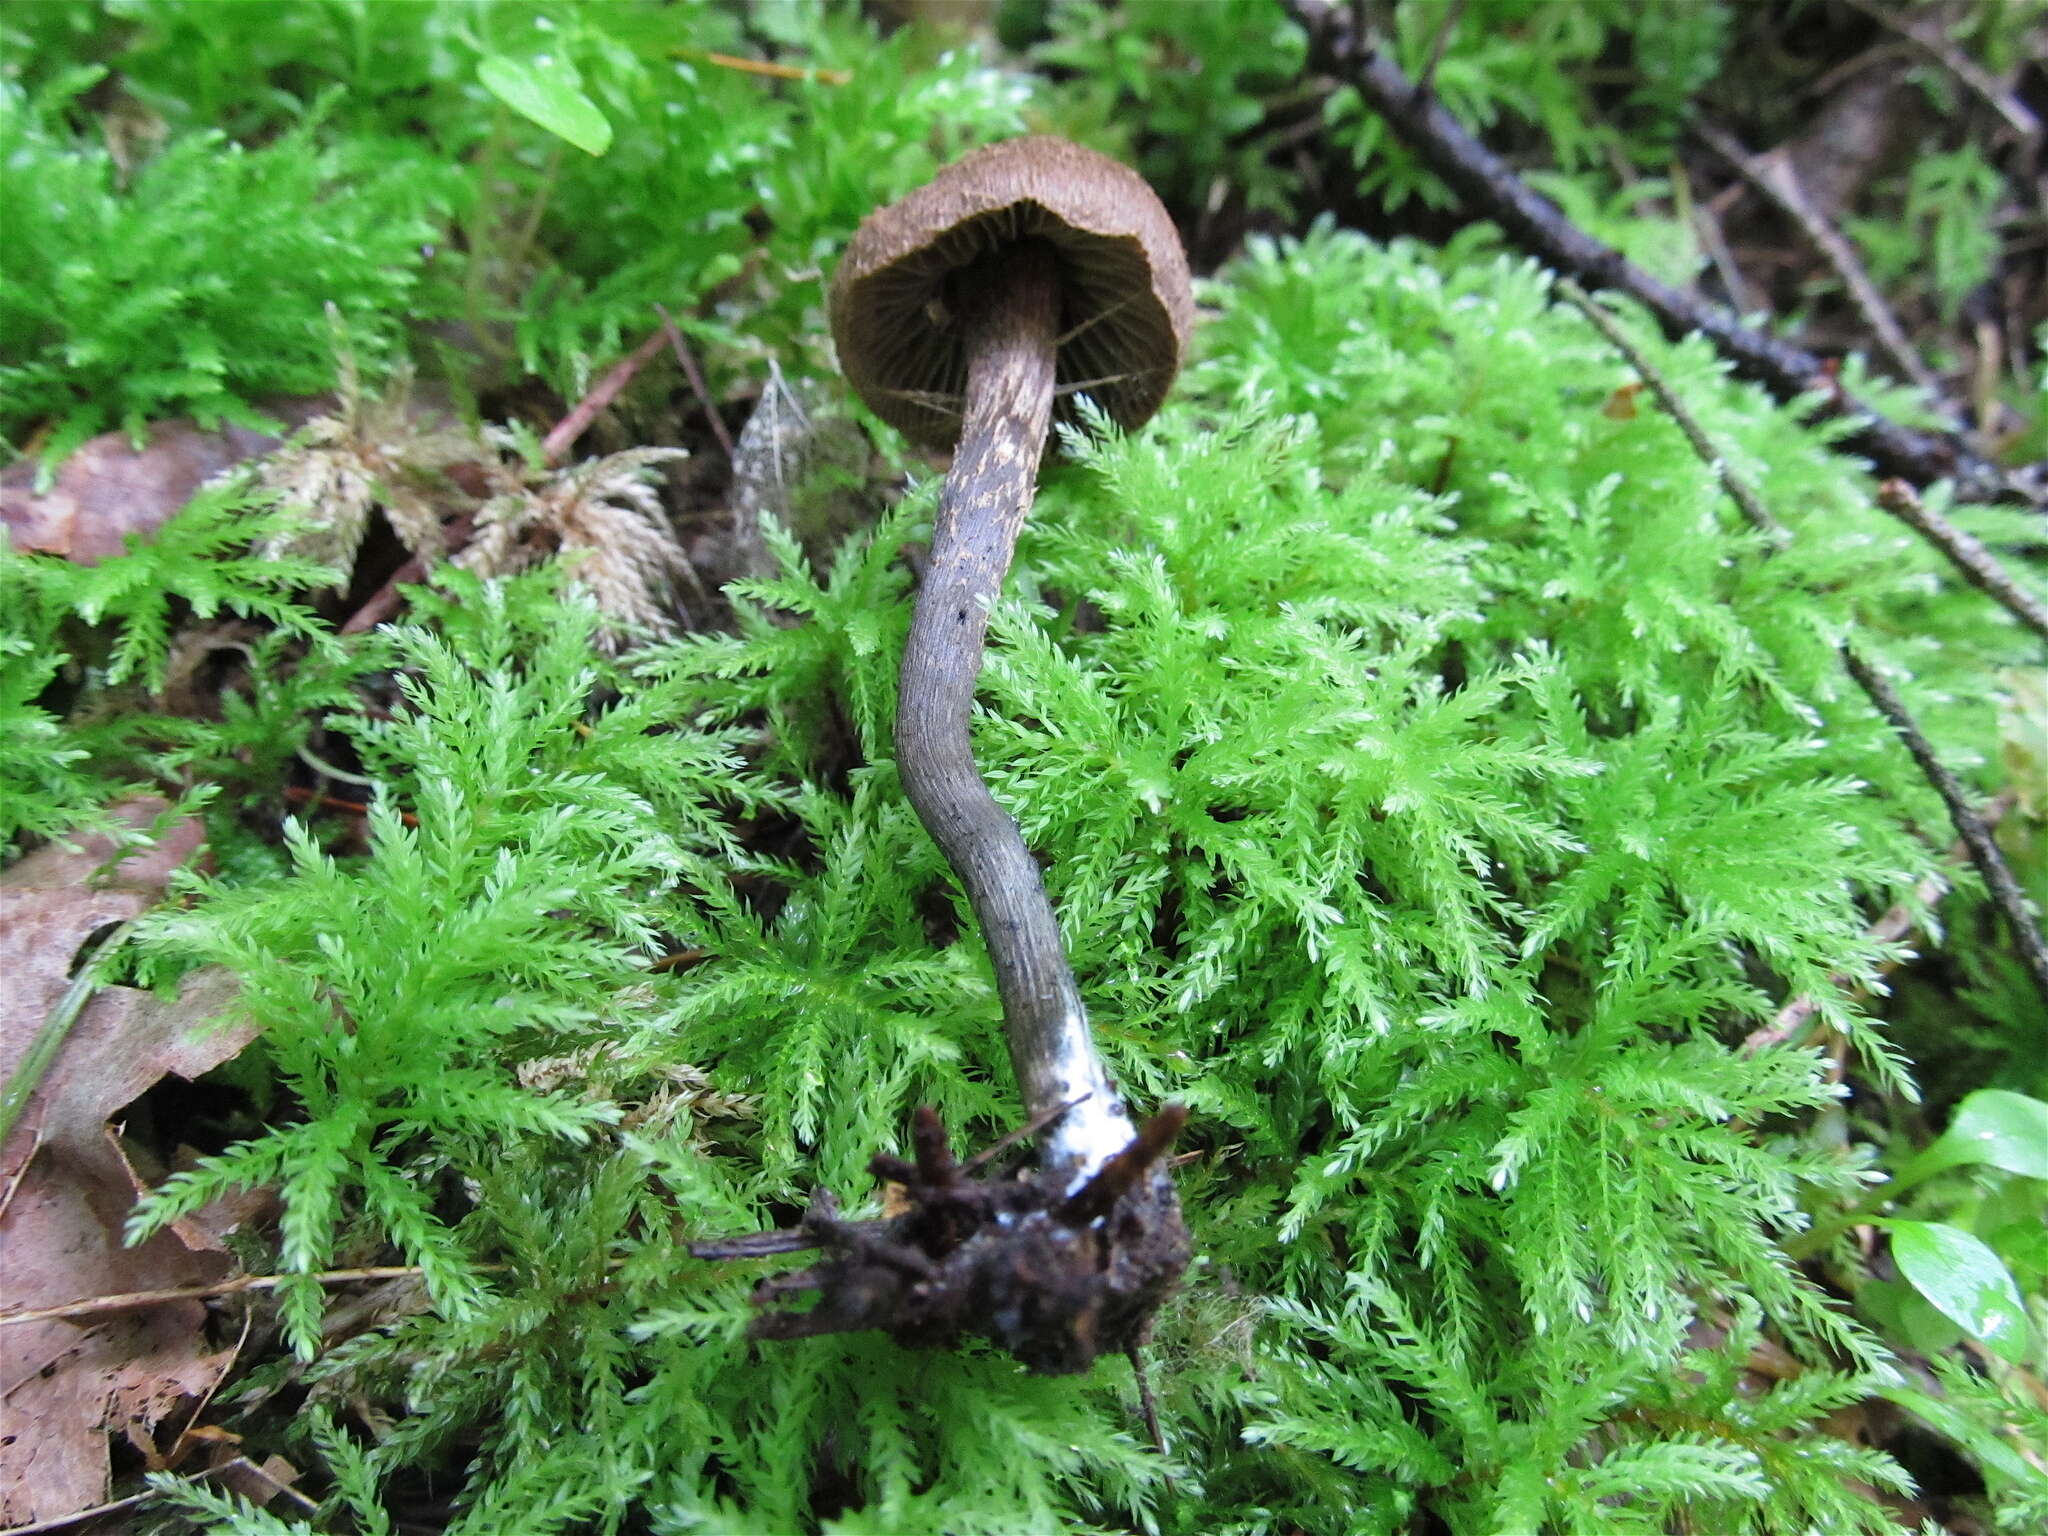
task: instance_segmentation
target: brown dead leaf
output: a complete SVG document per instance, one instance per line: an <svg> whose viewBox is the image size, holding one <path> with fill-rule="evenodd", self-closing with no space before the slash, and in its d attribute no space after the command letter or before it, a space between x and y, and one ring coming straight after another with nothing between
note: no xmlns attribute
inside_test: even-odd
<svg viewBox="0 0 2048 1536"><path fill-rule="evenodd" d="M134 448L126 432L113 432L90 439L63 461L47 491L36 491L37 463L27 458L0 471L0 516L16 548L58 555L87 566L123 552L125 536L133 534L146 541L211 477L279 446L280 438L233 425L210 432L187 420L153 425L143 448ZM265 409L285 426L295 429L327 407L326 400L296 399L270 403Z"/></svg>
<svg viewBox="0 0 2048 1536"><path fill-rule="evenodd" d="M235 1455L220 1462L214 1471L214 1482L260 1507L266 1507L283 1495L293 1496L303 1505L311 1505L294 1489L301 1473L292 1463L280 1455L272 1455L258 1466L243 1456Z"/></svg>
<svg viewBox="0 0 2048 1536"><path fill-rule="evenodd" d="M1643 387L1640 381L1630 381L1616 388L1601 407L1601 414L1607 419L1621 421L1634 419L1639 415L1635 400Z"/></svg>
<svg viewBox="0 0 2048 1536"><path fill-rule="evenodd" d="M186 819L148 847L100 873L119 850L114 838L98 835L80 837L75 847L54 843L30 853L0 875L0 976L7 977L7 989L0 997L0 1074L10 1075L29 1048L50 1011L67 989L81 947L99 931L136 917L161 897L171 873L199 852L204 831L197 819ZM167 801L140 796L110 809L111 821L140 833L168 809ZM33 1108L8 1145L14 1147L37 1116ZM0 1149L0 1169L19 1166Z"/></svg>
<svg viewBox="0 0 2048 1536"><path fill-rule="evenodd" d="M0 1216L0 1271L9 1308L56 1306L98 1295L210 1283L232 1267L217 1245L165 1231L136 1249L122 1246L121 1234L137 1185L107 1120L167 1073L193 1078L238 1052L255 1031L247 1025L213 1026L231 1008L234 987L225 971L194 972L173 1001L130 988L103 988L82 1010L0 1157L0 1188L13 1191ZM204 1305L185 1301L128 1313L0 1326L0 1524L59 1518L102 1502L107 1494L109 1433L147 1442L160 1423L213 1388L234 1353L206 1345ZM90 877L117 850L108 839L89 839L76 851L52 845L28 856L0 877L0 971L9 981L0 998L0 1075L11 1074L68 984L76 953L98 929L136 916L160 897L172 870L200 850L200 825L189 820L94 884ZM165 808L162 801L138 800L114 809L116 819L141 828Z"/></svg>

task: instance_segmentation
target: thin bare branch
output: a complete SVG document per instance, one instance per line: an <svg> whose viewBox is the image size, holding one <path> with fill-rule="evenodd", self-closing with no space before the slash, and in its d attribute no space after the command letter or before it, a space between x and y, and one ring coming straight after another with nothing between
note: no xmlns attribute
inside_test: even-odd
<svg viewBox="0 0 2048 1536"><path fill-rule="evenodd" d="M1425 92L1432 90L1434 77L1450 40L1454 36L1466 5L1466 0L1450 0L1435 30L1424 67L1417 81L1417 90Z"/></svg>
<svg viewBox="0 0 2048 1536"><path fill-rule="evenodd" d="M307 1279L324 1286L419 1276L422 1272L417 1266L372 1266L310 1273L244 1276L209 1284L92 1297L56 1306L0 1313L0 1326L50 1320L65 1320L140 1309L191 1299L209 1299L270 1290L289 1281ZM502 1272L505 1265L482 1266L485 1272Z"/></svg>
<svg viewBox="0 0 2048 1536"><path fill-rule="evenodd" d="M1888 679L1850 644L1841 647L1845 666L1900 738L1944 804L1992 898L2012 930L2018 956L2043 1000L2048 1002L2048 943L1983 816L1973 807L1964 788L1938 756Z"/></svg>
<svg viewBox="0 0 2048 1536"><path fill-rule="evenodd" d="M1943 395L1940 381L1927 366L1848 239L1808 199L1790 159L1781 151L1753 155L1731 134L1702 118L1689 123L1690 130L1792 219L1802 233L1840 277L1856 309L1908 380L1937 400Z"/></svg>
<svg viewBox="0 0 2048 1536"><path fill-rule="evenodd" d="M1995 600L2030 630L2048 640L2048 607L2024 588L1984 544L1923 504L1904 481L1890 479L1880 491L1877 504L1912 527L1950 561L1964 578ZM1789 534L1744 481L1728 472L1692 414L1610 314L1568 279L1559 279L1555 291L1575 307L1633 367L1669 415L1673 417L1702 461L1715 469L1727 491L1752 525L1782 544Z"/></svg>
<svg viewBox="0 0 2048 1536"><path fill-rule="evenodd" d="M854 75L849 71L837 69L797 66L768 61L757 60L713 51L679 47L671 50L671 56L684 60L698 59L722 68L769 78L803 82L815 82L835 86L851 84Z"/></svg>
<svg viewBox="0 0 2048 1536"><path fill-rule="evenodd" d="M558 464L589 425L618 395L638 372L657 353L667 340L665 332L658 327L626 357L612 367L573 409L548 434L541 445L545 457L550 464Z"/></svg>
<svg viewBox="0 0 2048 1536"><path fill-rule="evenodd" d="M426 579L429 567L426 560L416 555L411 557L353 614L340 626L339 633L346 635L368 632L395 616L401 604L400 590L401 586L418 584ZM451 522L443 532L445 550L453 552L466 545L474 528L474 513L463 513Z"/></svg>
<svg viewBox="0 0 2048 1536"><path fill-rule="evenodd" d="M1913 488L1903 480L1889 479L1880 486L1877 498L1878 505L1914 528L1950 558L1962 575L2002 605L2038 636L2048 640L2048 604L2018 584L2014 578L1980 540L1953 525L1947 519L1925 507Z"/></svg>
<svg viewBox="0 0 2048 1536"><path fill-rule="evenodd" d="M1692 229L1720 279L1732 307L1741 314L1755 314L1762 306L1736 260L1730 247L1718 213L1712 202L1700 202L1694 197L1686 166L1674 158L1671 173L1674 198L1686 224Z"/></svg>
<svg viewBox="0 0 2048 1536"><path fill-rule="evenodd" d="M1915 912L1932 908L1952 887L1951 870L1969 861L1969 848L1959 838L1944 855L1946 868L1927 875L1915 885L1910 899L1897 902L1866 929L1866 936L1879 943L1896 944L1910 937L1917 926ZM1750 1054L1782 1044L1793 1038L1820 1008L1820 998L1805 992L1784 1003L1768 1025L1753 1032L1741 1043L1740 1053ZM2016 797L2007 792L1994 799L1981 814L1985 826L1994 828L2017 802ZM1858 978L1838 973L1829 979L1837 989L1847 992L1858 987ZM1889 961L1879 968L1883 972L1895 968Z"/></svg>
<svg viewBox="0 0 2048 1536"><path fill-rule="evenodd" d="M1971 860L2012 932L2021 960L2044 1001L2048 1003L2048 949L2025 896L1983 818L1953 774L1945 766L1891 684L1850 641L1838 647L1845 668L1903 742L1925 778L1943 802ZM1676 391L1604 311L1573 283L1561 279L1556 288L1624 355L1752 526L1769 535L1777 548L1791 536L1751 487L1729 467Z"/></svg>
<svg viewBox="0 0 2048 1536"><path fill-rule="evenodd" d="M1895 4L1883 4L1876 0L1848 0L1853 7L1910 41L1976 93L2021 139L2030 142L2038 138L2042 130L2039 118L2007 87L1948 39L1941 25L1929 26L1898 10Z"/></svg>
<svg viewBox="0 0 2048 1536"><path fill-rule="evenodd" d="M1769 537L1775 546L1783 546L1792 534L1766 507L1745 481L1731 473L1702 427L1664 377L1606 309L1596 303L1570 279L1558 279L1554 291L1577 309L1634 369L1655 398L1680 429L1698 458L1712 470L1751 526Z"/></svg>
<svg viewBox="0 0 2048 1536"><path fill-rule="evenodd" d="M735 444L710 395L704 377L692 351L665 307L657 304L655 309L660 318L664 332L694 394L705 412L713 435L730 463L735 459Z"/></svg>
<svg viewBox="0 0 2048 1536"><path fill-rule="evenodd" d="M1437 99L1419 91L1347 9L1323 0L1280 0L1306 31L1312 66L1353 85L1396 134L1475 209L1498 222L1512 239L1552 267L1589 285L1621 291L1643 303L1673 339L1695 332L1705 336L1744 377L1755 379L1781 401L1810 396L1828 377L1819 356L1747 326L1737 315L1651 277L1615 250L1582 231L1467 131ZM1879 471L1921 485L1952 478L1965 500L2048 504L2048 496L1978 455L1958 431L1922 432L1889 420L1847 394L1831 390L1819 408L1852 424L1842 446L1876 464Z"/></svg>

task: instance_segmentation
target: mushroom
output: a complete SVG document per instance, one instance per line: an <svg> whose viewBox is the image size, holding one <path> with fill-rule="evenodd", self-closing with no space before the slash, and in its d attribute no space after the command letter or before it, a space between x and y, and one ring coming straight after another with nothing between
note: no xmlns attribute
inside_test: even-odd
<svg viewBox="0 0 2048 1536"><path fill-rule="evenodd" d="M913 1127L914 1161L879 1155L873 1171L905 1186L905 1210L881 1222L844 1222L822 1191L797 1231L695 1246L700 1257L740 1257L821 1247L827 1263L763 1286L762 1300L796 1289L820 1292L811 1312L764 1314L755 1332L777 1338L881 1327L908 1344L941 1344L970 1331L992 1337L1038 1371L1082 1371L1103 1349L1134 1349L1190 1254L1164 1156L1186 1113L1173 1104L1137 1128L1101 1062L1036 864L1016 825L992 797L972 758L968 723L989 620L1028 508L1052 419L1085 390L1119 426L1135 429L1155 412L1181 363L1194 313L1186 260L1172 223L1151 189L1130 169L1074 143L1041 135L975 151L861 224L830 287L830 316L844 374L879 417L925 446L953 449L902 665L896 732L899 773L912 806L964 885L992 956L1011 1056L1040 1155L1036 1177L980 1180L969 1175L1004 1144L959 1166L934 1113L922 1109Z"/></svg>
<svg viewBox="0 0 2048 1536"><path fill-rule="evenodd" d="M1029 506L1053 408L1084 388L1120 426L1135 429L1156 411L1181 362L1193 314L1187 263L1170 218L1143 179L1121 164L1065 140L1040 136L1003 142L971 154L861 224L831 285L830 316L844 374L877 414L917 442L957 450L944 486L903 662L896 731L899 772L914 809L965 885L992 956L1019 1086L1032 1116L1074 1103L1041 1137L1041 1162L1091 1174L1132 1141L1134 1129L1100 1062L1037 866L1016 827L991 796L971 757L968 722L989 619Z"/></svg>

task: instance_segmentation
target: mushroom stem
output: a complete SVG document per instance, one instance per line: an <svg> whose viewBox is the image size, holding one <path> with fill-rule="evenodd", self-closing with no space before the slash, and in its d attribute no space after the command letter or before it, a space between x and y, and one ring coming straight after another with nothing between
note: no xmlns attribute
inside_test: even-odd
<svg viewBox="0 0 2048 1536"><path fill-rule="evenodd" d="M1098 1054L1039 870L1018 828L990 793L972 757L969 722L990 612L1012 560L1017 535L1030 506L1053 403L1059 297L1056 258L1043 243L1027 242L987 258L959 286L967 363L966 409L956 454L944 485L901 671L896 740L901 781L916 813L964 884L989 948L1003 1007L1010 1052L1029 1117L1078 1101L1040 1136L1044 1167L1071 1173L1077 1186L1132 1142L1135 1130Z"/></svg>

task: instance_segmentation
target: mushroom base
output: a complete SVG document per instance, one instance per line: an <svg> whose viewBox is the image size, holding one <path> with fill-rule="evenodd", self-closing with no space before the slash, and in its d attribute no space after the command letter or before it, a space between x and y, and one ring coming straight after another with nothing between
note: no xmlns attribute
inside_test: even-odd
<svg viewBox="0 0 2048 1536"><path fill-rule="evenodd" d="M1085 1372L1100 1353L1127 1351L1146 1341L1154 1314L1188 1264L1191 1245L1161 1159L1186 1117L1180 1106L1171 1106L1143 1126L1131 1144L1077 1191L1055 1176L981 1177L955 1164L935 1112L921 1108L912 1132L917 1161L877 1155L870 1168L903 1188L901 1213L878 1220L845 1221L829 1193L821 1190L796 1230L692 1246L695 1256L722 1260L820 1248L823 1263L760 1283L753 1299L763 1306L809 1290L818 1294L809 1311L767 1310L753 1322L752 1336L776 1340L881 1329L909 1348L945 1348L971 1335L990 1339L1041 1375Z"/></svg>

